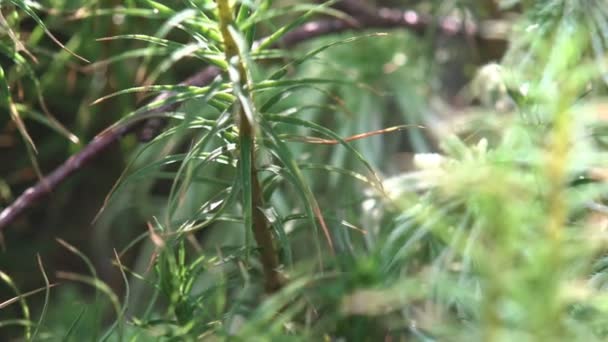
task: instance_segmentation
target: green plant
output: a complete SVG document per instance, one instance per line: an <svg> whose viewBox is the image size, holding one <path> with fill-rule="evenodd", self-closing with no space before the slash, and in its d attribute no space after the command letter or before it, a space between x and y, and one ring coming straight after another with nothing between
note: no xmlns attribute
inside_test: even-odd
<svg viewBox="0 0 608 342"><path fill-rule="evenodd" d="M504 340L602 340L606 339L605 249L605 114L604 47L608 41L606 10L600 2L551 1L541 4L503 2L503 8L472 3L419 1L420 12L373 8L358 1L330 1L319 5L282 1L208 1L160 2L148 0L111 8L87 3L76 9L65 2L58 13L85 21L122 20L131 31L105 35L98 43L111 51L86 70L122 65L125 81L136 79L143 85L106 92L91 104L129 112L78 154L0 214L0 228L26 206L79 168L80 163L129 132L147 126L146 144L124 143L131 156L93 223L94 253L107 252L94 260L64 240L58 242L85 265L86 274L59 270L54 277L63 282L82 283L95 290L92 296L50 281L39 258L45 287L22 294L12 276L0 271L0 278L15 294L0 309L19 303L21 319L1 321L0 326L22 325L25 339L102 340L463 340L497 341ZM2 9L8 39L1 42L14 68L0 79L6 106L22 137L31 141L19 114L37 106L33 100L17 103L14 88L22 70L32 70L23 55L37 47L34 34L24 46L15 27L28 16L46 33L53 16L41 20L36 12L52 7L13 1ZM50 62L39 77L28 71L36 97L62 74ZM513 25L511 35L498 37L484 27L484 16L496 16ZM107 285L97 268L110 258L124 285ZM171 72L202 63L208 67L180 84ZM507 39L510 44L500 62L483 66L485 54L497 54L495 43ZM117 99L150 93L159 95L136 110ZM459 54L469 39L480 45L476 64ZM451 83L463 74L471 82L452 98ZM458 25L458 15L478 15L482 23ZM47 293L43 303L33 311L27 303L40 292ZM68 48L92 58L93 50L76 43ZM454 109L446 103L468 100L464 109ZM92 33L79 26L76 37L88 39ZM445 17L435 23L424 11ZM499 17L510 8L516 19ZM75 311L73 303L93 303ZM394 160L406 154L406 166ZM138 28L138 17L149 21Z"/></svg>

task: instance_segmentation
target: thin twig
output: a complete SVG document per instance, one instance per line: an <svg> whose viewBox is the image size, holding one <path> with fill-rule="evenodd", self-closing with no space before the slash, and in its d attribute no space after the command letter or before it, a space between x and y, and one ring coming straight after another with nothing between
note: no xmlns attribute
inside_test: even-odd
<svg viewBox="0 0 608 342"><path fill-rule="evenodd" d="M36 201L52 192L58 185L99 155L115 142L130 133L137 132L141 141L149 141L159 134L165 123L162 119L148 119L149 114L156 114L173 110L180 105L176 103L152 110L140 115L140 120L134 121L105 130L97 136L79 152L72 156L33 186L29 188L0 213L0 231L11 223ZM376 11L363 10L357 5L358 1L345 1L338 4L350 6L343 6L343 10L356 20L326 19L310 22L286 34L277 45L281 47L289 47L308 40L318 37L350 30L363 30L383 28L402 28L420 34L430 28L434 23L432 18L411 10L403 11L396 9L382 8ZM444 34L451 35L464 34L473 36L479 39L483 39L474 25L461 25L459 20L449 17L435 22L438 30ZM221 71L218 67L209 66L204 68L180 84L194 86L204 86L210 83ZM159 101L173 95L170 91L156 97L154 101Z"/></svg>

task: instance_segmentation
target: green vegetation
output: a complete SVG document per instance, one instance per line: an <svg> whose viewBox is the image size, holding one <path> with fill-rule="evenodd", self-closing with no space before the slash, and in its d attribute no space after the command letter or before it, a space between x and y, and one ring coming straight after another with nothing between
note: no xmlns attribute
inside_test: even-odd
<svg viewBox="0 0 608 342"><path fill-rule="evenodd" d="M0 197L3 252L0 256L0 339L63 341L284 341L603 341L608 339L607 247L608 211L604 189L608 190L607 89L608 6L601 1L374 1L301 2L285 0L89 1L40 1L0 0ZM64 159L71 170L44 179ZM9 222L6 218L24 203L31 209ZM79 164L86 153L96 156L88 168ZM27 195L49 193L46 199L34 204ZM40 180L40 186L20 199L18 195Z"/></svg>

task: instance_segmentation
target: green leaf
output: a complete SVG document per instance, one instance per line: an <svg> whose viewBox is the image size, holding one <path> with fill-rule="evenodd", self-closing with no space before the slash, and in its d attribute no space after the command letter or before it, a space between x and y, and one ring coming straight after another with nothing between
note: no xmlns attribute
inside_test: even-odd
<svg viewBox="0 0 608 342"><path fill-rule="evenodd" d="M287 172L288 178L295 187L302 198L306 211L309 216L312 225L317 229L320 225L324 233L331 251L333 252L333 244L330 233L326 225L318 204L310 188L306 183L299 167L290 150L278 136L273 129L265 120L265 118L261 118L260 123L264 132L274 146L271 150L278 158L286 168ZM321 259L321 248L317 242L317 249ZM313 232L317 233L315 228ZM314 240L318 242L319 239Z"/></svg>
<svg viewBox="0 0 608 342"><path fill-rule="evenodd" d="M73 56L87 63L91 63L88 60L78 55L74 52L65 46L49 31L40 17L27 5L25 1L21 0L10 0L13 4L20 8L25 12L33 19L34 19L39 26L43 28L48 37L52 40L59 46Z"/></svg>
<svg viewBox="0 0 608 342"><path fill-rule="evenodd" d="M96 41L107 41L124 39L144 41L175 51L191 51L194 56L206 61L223 69L226 69L227 64L218 52L216 51L209 50L206 45L197 45L201 47L193 51L191 47L187 47L187 45L175 42L170 40L148 35L138 34L127 34L125 35L118 35L109 37L99 38Z"/></svg>
<svg viewBox="0 0 608 342"><path fill-rule="evenodd" d="M358 151L342 138L332 131L322 126L307 120L291 117L277 115L267 114L264 117L272 122L278 122L301 127L306 127L333 139L338 141L343 146L370 171L379 189L382 189L382 183L376 172L368 161Z"/></svg>
<svg viewBox="0 0 608 342"><path fill-rule="evenodd" d="M327 1L315 8L308 11L299 17L295 20L285 25L278 29L273 33L262 41L259 45L254 51L258 51L263 50L270 47L280 39L288 32L300 25L322 9L330 6L337 2L337 0L330 0L332 1Z"/></svg>
<svg viewBox="0 0 608 342"><path fill-rule="evenodd" d="M0 280L6 284L16 295L18 297L22 312L23 313L24 321L30 322L30 312L29 307L25 299L26 296L22 294L10 276L4 272L0 270ZM31 336L31 325L27 324L28 325L24 325L25 331L25 337L30 340Z"/></svg>
<svg viewBox="0 0 608 342"><path fill-rule="evenodd" d="M23 122L15 105L12 100L10 93L9 86L4 74L4 70L0 65L0 98L3 102L7 104L11 118L17 127L20 133L24 139L27 145L36 153L37 153L35 145L32 139L28 133L24 123Z"/></svg>

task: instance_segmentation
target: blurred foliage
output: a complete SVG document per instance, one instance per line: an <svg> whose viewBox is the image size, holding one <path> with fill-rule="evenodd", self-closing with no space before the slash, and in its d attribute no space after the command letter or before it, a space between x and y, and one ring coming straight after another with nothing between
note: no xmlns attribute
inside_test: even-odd
<svg viewBox="0 0 608 342"><path fill-rule="evenodd" d="M4 207L41 176L78 151L105 127L140 114L146 97L167 90L171 96L146 108L186 99L176 111L164 114L170 125L149 144L127 137L78 173L3 232L4 249L0 257L0 336L4 340L103 340L107 341L294 340L603 341L607 335L606 256L607 209L606 204L606 47L608 43L608 9L602 1L367 1L367 5L415 9L439 17L461 18L480 29L478 37L446 34L435 21L423 35L403 29L363 30L326 35L290 48L254 40L266 37L277 42L288 30L318 18L349 18L326 4L287 1L237 1L232 27L221 31L215 1L42 1L0 0L0 109L0 198ZM251 228L258 212L263 214L272 232L284 284L279 292L264 292L265 272ZM175 85L207 64L226 71L205 88ZM239 112L248 115L255 130L255 141L243 136ZM234 58L226 58L226 34L235 42ZM250 202L258 191L264 202L259 208Z"/></svg>

